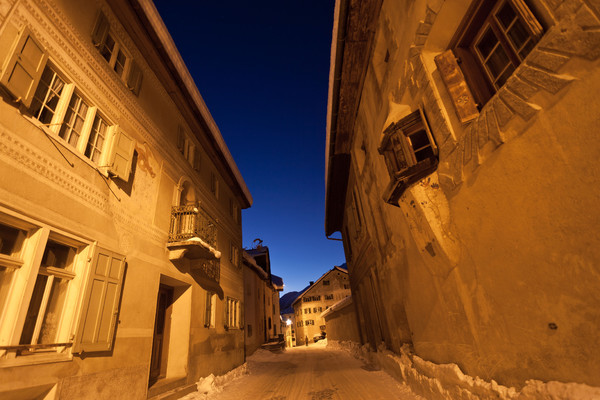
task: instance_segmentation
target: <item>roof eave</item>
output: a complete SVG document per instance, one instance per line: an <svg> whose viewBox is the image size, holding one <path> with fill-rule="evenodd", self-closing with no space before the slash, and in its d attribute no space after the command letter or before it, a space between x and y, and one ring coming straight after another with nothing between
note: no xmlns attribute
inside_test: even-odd
<svg viewBox="0 0 600 400"><path fill-rule="evenodd" d="M223 138L221 133L203 99L173 40L156 8L151 0L129 0L136 11L142 12L147 20L146 29L151 30L155 35L150 35L150 39L154 41L157 48L163 50L167 58L162 60L171 64L171 70L175 72L174 79L179 81L179 89L184 91L191 102L190 106L196 109L204 121L215 148L219 153L230 175L237 186L242 202L242 208L249 208L252 204L253 200L249 190Z"/></svg>

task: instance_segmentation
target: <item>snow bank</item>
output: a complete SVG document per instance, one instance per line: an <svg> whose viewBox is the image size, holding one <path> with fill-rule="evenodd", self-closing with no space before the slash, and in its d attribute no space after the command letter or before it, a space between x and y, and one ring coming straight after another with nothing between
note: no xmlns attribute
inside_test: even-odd
<svg viewBox="0 0 600 400"><path fill-rule="evenodd" d="M201 400L208 399L210 395L221 392L226 385L243 376L248 374L248 368L246 363L238 367L221 376L215 376L211 373L208 377L202 378L197 382L197 392L189 394L181 398L183 400Z"/></svg>
<svg viewBox="0 0 600 400"><path fill-rule="evenodd" d="M382 346L375 352L371 351L368 345L361 346L353 342L343 342L329 341L328 349L344 350L356 358L376 364L398 380L407 384L415 393L432 400L478 400L485 399L518 400L600 400L600 388L577 383L545 382L534 380L528 380L523 388L519 392L513 387L507 387L499 384L493 380L489 382L482 379L464 374L456 364L436 364L422 359L413 353L408 345L403 346L399 355L391 352Z"/></svg>

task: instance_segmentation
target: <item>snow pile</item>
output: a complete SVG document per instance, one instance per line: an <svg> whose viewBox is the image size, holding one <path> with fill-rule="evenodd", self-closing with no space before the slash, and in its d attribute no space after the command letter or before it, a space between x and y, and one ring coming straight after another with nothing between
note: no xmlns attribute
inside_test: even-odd
<svg viewBox="0 0 600 400"><path fill-rule="evenodd" d="M225 386L237 379L249 373L247 365L246 363L230 371L224 375L215 377L213 374L201 379L196 383L197 391L181 398L183 400L201 400L208 399L210 395L216 394L221 392Z"/></svg>
<svg viewBox="0 0 600 400"><path fill-rule="evenodd" d="M364 354L368 353L368 349L367 345L360 346L358 343L350 341L343 341L329 340L327 344L327 350L339 350L348 352L351 356L362 361L366 361Z"/></svg>
<svg viewBox="0 0 600 400"><path fill-rule="evenodd" d="M405 382L414 392L428 399L443 400L476 400L485 399L518 400L587 400L600 399L600 388L575 383L545 382L534 380L528 380L523 388L519 392L513 387L507 387L499 384L493 380L489 382L482 379L464 374L456 364L436 364L425 360L413 354L408 344L403 346L399 355L391 352L382 346L375 352L371 351L368 345L360 346L356 343L350 342L338 342L330 341L328 349L337 349L346 351L356 358L369 361L378 365L401 382Z"/></svg>

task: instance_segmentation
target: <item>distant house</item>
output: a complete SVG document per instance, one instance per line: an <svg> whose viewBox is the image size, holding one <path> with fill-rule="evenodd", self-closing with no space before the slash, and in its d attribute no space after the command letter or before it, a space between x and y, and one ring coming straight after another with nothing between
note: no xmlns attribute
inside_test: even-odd
<svg viewBox="0 0 600 400"><path fill-rule="evenodd" d="M293 303L300 294L310 287L308 286L301 291L293 291L287 293L280 298L280 310L282 321L283 331L286 344L287 347L292 347L296 345L296 320L293 305Z"/></svg>
<svg viewBox="0 0 600 400"><path fill-rule="evenodd" d="M267 246L259 246L255 249L243 250L244 293L245 333L245 345L246 355L250 355L263 344L275 339L282 333L281 322L279 311L279 294L283 289L283 279L271 273L269 251Z"/></svg>
<svg viewBox="0 0 600 400"><path fill-rule="evenodd" d="M302 345L306 344L306 339L310 342L314 341L315 337L322 337L326 336L326 327L325 320L321 317L321 313L338 301L351 295L348 272L344 264L341 266L336 266L332 269L323 275L315 282L311 282L310 286L306 289L296 298L292 304L294 310L296 338L296 345Z"/></svg>

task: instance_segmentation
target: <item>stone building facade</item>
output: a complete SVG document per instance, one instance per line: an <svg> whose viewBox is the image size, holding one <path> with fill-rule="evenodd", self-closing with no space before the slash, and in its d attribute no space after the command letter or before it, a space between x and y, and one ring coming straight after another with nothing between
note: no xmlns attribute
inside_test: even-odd
<svg viewBox="0 0 600 400"><path fill-rule="evenodd" d="M327 156L326 235L341 231L362 340L374 349L382 342L398 355L403 344L412 346L419 357L437 363L456 363L465 373L507 385L522 386L527 379L582 383L600 387L600 346L595 339L600 328L599 274L596 267L600 260L599 168L600 140L593 134L600 123L600 104L596 94L600 88L600 4L577 0L527 0L469 1L418 0L404 1L368 0L359 2L340 0L336 4L328 108Z"/></svg>
<svg viewBox="0 0 600 400"><path fill-rule="evenodd" d="M292 304L294 309L295 324L294 329L295 331L296 345L305 345L307 339L310 344L314 341L315 336L326 336L327 330L325 322L321 314L336 302L350 295L350 286L348 278L348 272L345 266L336 266L323 275L315 282L311 282L311 285L300 294Z"/></svg>
<svg viewBox="0 0 600 400"><path fill-rule="evenodd" d="M243 307L243 273L239 259L242 243L241 210L250 206L253 200L219 132L152 1L1 0L0 5L0 295L0 398L87 399L144 399L167 393L175 397L193 389L198 378L212 374L221 374L244 362L244 337L240 312Z"/></svg>

